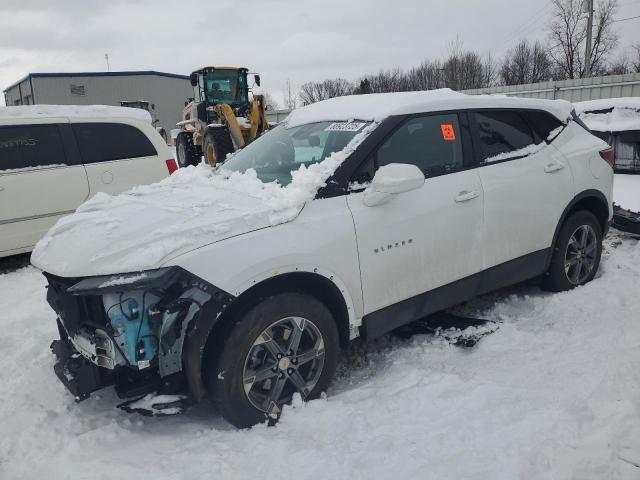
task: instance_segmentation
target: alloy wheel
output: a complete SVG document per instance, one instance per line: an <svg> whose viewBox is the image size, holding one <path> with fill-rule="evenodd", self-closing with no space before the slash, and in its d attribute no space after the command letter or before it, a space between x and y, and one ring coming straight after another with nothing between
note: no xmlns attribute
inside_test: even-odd
<svg viewBox="0 0 640 480"><path fill-rule="evenodd" d="M304 399L310 394L320 378L323 370L325 352L323 336L317 326L310 320L300 317L286 317L275 322L265 329L257 338L249 350L244 364L243 379L245 393L252 406L272 416L280 413L282 405L288 403L297 391Z"/></svg>
<svg viewBox="0 0 640 480"><path fill-rule="evenodd" d="M589 225L580 225L572 234L569 240L565 254L565 271L567 278L571 284L578 285L585 281L591 273L595 265L598 251L597 248L597 236L595 230Z"/></svg>

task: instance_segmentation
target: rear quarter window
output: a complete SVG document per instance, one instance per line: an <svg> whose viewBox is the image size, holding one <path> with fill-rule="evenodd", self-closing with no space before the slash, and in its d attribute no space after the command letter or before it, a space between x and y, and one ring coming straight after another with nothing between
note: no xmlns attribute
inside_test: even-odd
<svg viewBox="0 0 640 480"><path fill-rule="evenodd" d="M44 168L59 165L66 165L67 159L59 128L57 125L22 125L20 126L0 127L0 173L14 170L34 168Z"/></svg>
<svg viewBox="0 0 640 480"><path fill-rule="evenodd" d="M481 162L490 163L520 156L519 151L540 142L530 125L518 111L481 111L475 113L477 136L479 143Z"/></svg>
<svg viewBox="0 0 640 480"><path fill-rule="evenodd" d="M521 114L532 127L539 139L547 139L553 131L565 125L561 121L551 114L547 112L530 110L531 111L522 111Z"/></svg>
<svg viewBox="0 0 640 480"><path fill-rule="evenodd" d="M84 163L96 163L108 161L151 156L156 156L157 152L148 137L136 127L130 125L115 123L79 123L72 126L78 145Z"/></svg>

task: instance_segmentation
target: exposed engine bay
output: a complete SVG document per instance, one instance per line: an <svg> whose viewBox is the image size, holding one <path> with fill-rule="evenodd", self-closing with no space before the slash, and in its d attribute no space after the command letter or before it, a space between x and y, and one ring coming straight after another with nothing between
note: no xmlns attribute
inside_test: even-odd
<svg viewBox="0 0 640 480"><path fill-rule="evenodd" d="M55 340L50 347L59 359L54 368L58 377L80 402L89 397L92 392L113 384L118 396L129 400L123 404L125 409L139 411L138 400L146 398L145 404L153 405L152 414L160 414L164 405L168 413L177 413L181 407L174 401L166 401L166 396L200 389L198 385L191 385L200 377L200 360L206 338L217 317L232 300L232 296L179 268L170 267L141 273L79 279L55 277L45 273L49 282L47 300L58 315L59 340ZM196 359L190 365L186 356L185 342L190 331L194 339L191 357ZM149 398L155 394L162 400L154 404ZM206 321L198 321L205 314L214 316ZM190 375L183 369L190 366L193 370Z"/></svg>

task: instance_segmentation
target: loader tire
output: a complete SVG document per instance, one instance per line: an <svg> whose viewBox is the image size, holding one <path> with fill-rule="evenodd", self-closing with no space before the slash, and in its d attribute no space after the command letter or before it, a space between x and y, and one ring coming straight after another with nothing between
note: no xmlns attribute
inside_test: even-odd
<svg viewBox="0 0 640 480"><path fill-rule="evenodd" d="M228 154L233 153L234 147L229 130L226 128L209 128L205 134L203 142L203 153L205 162L212 166L213 166L224 161Z"/></svg>
<svg viewBox="0 0 640 480"><path fill-rule="evenodd" d="M189 134L181 133L177 135L176 144L176 156L179 167L183 168L191 165L196 166L200 161L200 155L198 155L198 149L193 144L193 137Z"/></svg>

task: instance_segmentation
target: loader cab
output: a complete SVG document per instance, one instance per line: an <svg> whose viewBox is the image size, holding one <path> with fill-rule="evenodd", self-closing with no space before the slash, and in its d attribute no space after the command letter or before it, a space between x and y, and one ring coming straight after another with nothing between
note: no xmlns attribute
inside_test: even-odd
<svg viewBox="0 0 640 480"><path fill-rule="evenodd" d="M194 88L194 96L196 104L198 104L199 116L201 111L216 105L226 104L234 109L242 109L249 106L248 69L244 68L210 67L206 67L192 73L189 80ZM256 75L256 84L260 81Z"/></svg>

